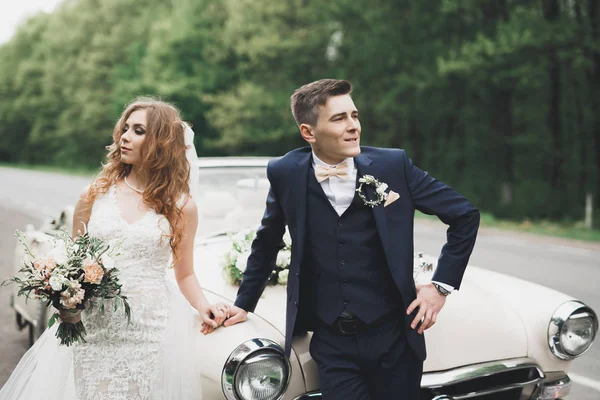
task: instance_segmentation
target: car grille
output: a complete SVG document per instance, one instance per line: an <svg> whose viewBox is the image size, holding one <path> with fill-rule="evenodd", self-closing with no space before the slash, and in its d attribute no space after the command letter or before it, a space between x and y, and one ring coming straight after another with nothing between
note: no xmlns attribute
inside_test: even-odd
<svg viewBox="0 0 600 400"><path fill-rule="evenodd" d="M530 359L514 359L467 366L452 370L424 374L421 386L421 400L430 400L437 396L446 395L457 400L469 399L476 400L519 400L530 399L544 377L542 370Z"/></svg>

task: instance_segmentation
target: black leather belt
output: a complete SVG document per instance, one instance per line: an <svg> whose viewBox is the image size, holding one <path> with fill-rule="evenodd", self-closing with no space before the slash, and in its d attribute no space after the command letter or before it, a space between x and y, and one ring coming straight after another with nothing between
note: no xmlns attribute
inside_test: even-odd
<svg viewBox="0 0 600 400"><path fill-rule="evenodd" d="M385 315L374 322L368 325L361 320L348 310L344 310L340 316L336 319L332 325L328 325L330 331L335 334L343 336L352 336L365 331L370 326L378 325L398 316L398 311L393 311Z"/></svg>
<svg viewBox="0 0 600 400"><path fill-rule="evenodd" d="M338 317L330 327L333 333L344 336L350 336L355 335L362 332L366 330L367 325L358 318L356 317L352 318L344 317Z"/></svg>

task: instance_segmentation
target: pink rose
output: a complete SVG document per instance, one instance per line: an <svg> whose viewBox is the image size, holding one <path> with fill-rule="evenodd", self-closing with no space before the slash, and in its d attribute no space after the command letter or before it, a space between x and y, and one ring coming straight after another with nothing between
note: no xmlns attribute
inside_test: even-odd
<svg viewBox="0 0 600 400"><path fill-rule="evenodd" d="M36 270L41 271L45 269L45 260L40 258L33 260L33 265Z"/></svg>
<svg viewBox="0 0 600 400"><path fill-rule="evenodd" d="M52 271L57 265L54 259L50 256L46 258L45 267L46 271Z"/></svg>
<svg viewBox="0 0 600 400"><path fill-rule="evenodd" d="M38 258L33 261L33 265L35 269L41 272L48 272L53 270L57 265L53 258L52 257L48 257L46 258Z"/></svg>
<svg viewBox="0 0 600 400"><path fill-rule="evenodd" d="M92 263L84 266L84 282L95 284L100 284L102 280L104 273L103 269L96 263Z"/></svg>

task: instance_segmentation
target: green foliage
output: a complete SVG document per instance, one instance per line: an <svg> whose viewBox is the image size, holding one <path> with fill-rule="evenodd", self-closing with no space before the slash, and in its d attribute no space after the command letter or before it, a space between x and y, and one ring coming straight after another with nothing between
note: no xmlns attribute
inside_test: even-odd
<svg viewBox="0 0 600 400"><path fill-rule="evenodd" d="M199 155L279 155L303 144L289 110L289 96L301 84L325 77L348 79L354 84L353 96L361 114L363 144L405 148L417 164L464 193L479 207L499 217L582 220L585 193L594 193L596 214L600 213L600 9L593 0L574 1L558 0L537 1L461 0L400 1L386 0L281 0L201 0L147 1L142 6L133 0L66 0L51 14L39 14L24 22L11 40L0 48L0 162L50 164L73 168L84 165L95 169L103 159L115 121L124 106L138 95L153 95L176 104L195 129Z"/></svg>

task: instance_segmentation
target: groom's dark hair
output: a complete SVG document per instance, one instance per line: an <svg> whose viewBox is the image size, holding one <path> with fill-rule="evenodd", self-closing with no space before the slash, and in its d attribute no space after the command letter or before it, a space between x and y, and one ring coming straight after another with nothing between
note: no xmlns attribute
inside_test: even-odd
<svg viewBox="0 0 600 400"><path fill-rule="evenodd" d="M349 81L332 79L322 79L307 84L295 90L291 97L291 107L294 118L299 127L303 123L311 125L315 125L318 118L318 107L325 105L328 99L334 96L350 94L352 91L352 85Z"/></svg>

